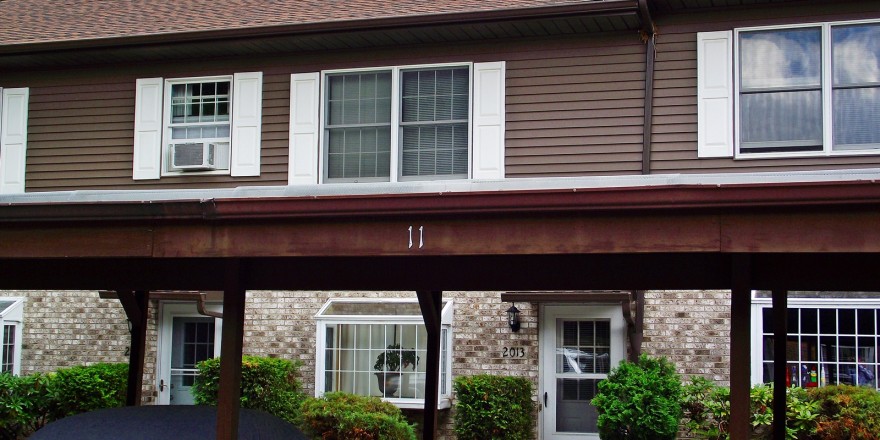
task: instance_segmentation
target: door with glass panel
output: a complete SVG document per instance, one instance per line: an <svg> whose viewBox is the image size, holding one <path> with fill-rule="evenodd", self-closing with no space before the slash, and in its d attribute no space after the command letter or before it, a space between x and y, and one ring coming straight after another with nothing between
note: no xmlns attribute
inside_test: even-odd
<svg viewBox="0 0 880 440"><path fill-rule="evenodd" d="M198 314L195 304L163 304L160 331L160 341L159 372L157 383L159 404L186 405L194 404L191 388L197 375L196 363L218 356L220 347L220 320Z"/></svg>
<svg viewBox="0 0 880 440"><path fill-rule="evenodd" d="M541 340L541 380L540 401L543 406L542 429L544 439L598 439L597 410L590 402L597 392L598 382L605 378L613 367L623 359L625 334L621 306L545 306L540 328Z"/></svg>

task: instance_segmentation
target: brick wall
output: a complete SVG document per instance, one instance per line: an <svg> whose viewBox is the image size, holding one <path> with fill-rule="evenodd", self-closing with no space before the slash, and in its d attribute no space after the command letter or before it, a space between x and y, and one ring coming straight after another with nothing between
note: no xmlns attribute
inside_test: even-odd
<svg viewBox="0 0 880 440"><path fill-rule="evenodd" d="M126 362L129 340L125 316L117 299L101 299L95 291L37 292L31 291L6 291L0 296L25 297L22 374L51 371L63 367L101 362ZM730 295L728 291L648 291L645 296L645 330L643 351L648 354L665 356L675 363L682 376L701 375L727 385L729 355ZM512 333L506 323L506 310L511 304L501 302L499 292L444 292L444 298L454 300L453 347L453 377L485 373L529 377L537 389L538 369L538 304L516 303L521 312L522 329L517 333ZM413 292L366 292L250 291L247 296L244 353L302 361L301 378L308 395L314 395L316 345L314 316L329 298L416 298ZM156 382L159 307L157 301L150 301L144 382L144 403L155 403L157 397ZM440 417L443 438L453 438L451 411L443 411ZM506 345L525 348L526 356L520 359L503 358L503 349Z"/></svg>
<svg viewBox="0 0 880 440"><path fill-rule="evenodd" d="M664 356L676 364L678 371L684 380L694 375L699 375L725 386L729 385L729 372L730 350L729 346L730 326L730 305L731 299L729 291L647 291L645 295L645 321L643 347L643 353L658 356Z"/></svg>

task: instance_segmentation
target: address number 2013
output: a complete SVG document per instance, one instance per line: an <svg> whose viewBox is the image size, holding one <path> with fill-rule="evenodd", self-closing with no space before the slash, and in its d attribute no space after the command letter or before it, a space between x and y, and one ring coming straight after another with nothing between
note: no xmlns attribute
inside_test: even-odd
<svg viewBox="0 0 880 440"><path fill-rule="evenodd" d="M521 347L504 347L502 351L503 357L508 358L525 358L525 348Z"/></svg>

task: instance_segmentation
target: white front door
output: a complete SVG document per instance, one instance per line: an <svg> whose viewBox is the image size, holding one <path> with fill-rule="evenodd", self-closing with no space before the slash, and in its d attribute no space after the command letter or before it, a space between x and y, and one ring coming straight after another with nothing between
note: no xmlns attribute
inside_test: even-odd
<svg viewBox="0 0 880 440"><path fill-rule="evenodd" d="M624 358L625 328L621 307L617 305L574 306L570 305L558 306L546 305L543 309L540 332L541 338L541 403L543 407L541 425L542 438L546 440L585 439L598 439L597 412L591 401L597 392L597 384Z"/></svg>
<svg viewBox="0 0 880 440"><path fill-rule="evenodd" d="M159 330L159 359L157 384L159 404L190 405L194 403L191 387L197 374L196 364L201 361L219 356L220 346L221 320L198 314L195 303L162 303Z"/></svg>

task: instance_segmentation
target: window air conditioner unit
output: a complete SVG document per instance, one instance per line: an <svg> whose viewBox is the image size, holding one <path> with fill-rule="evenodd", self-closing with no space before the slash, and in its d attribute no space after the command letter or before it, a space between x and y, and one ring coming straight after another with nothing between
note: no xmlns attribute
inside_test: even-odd
<svg viewBox="0 0 880 440"><path fill-rule="evenodd" d="M191 170L212 170L216 169L216 155L217 145L214 143L202 142L204 143L179 143L171 145L172 166L173 168L186 171Z"/></svg>

